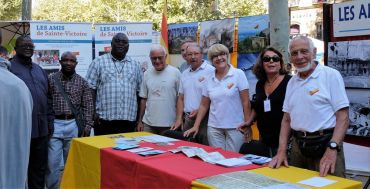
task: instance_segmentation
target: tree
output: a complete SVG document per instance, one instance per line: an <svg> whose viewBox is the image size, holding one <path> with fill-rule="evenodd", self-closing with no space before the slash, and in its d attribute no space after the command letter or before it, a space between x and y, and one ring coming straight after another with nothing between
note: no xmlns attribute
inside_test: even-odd
<svg viewBox="0 0 370 189"><path fill-rule="evenodd" d="M13 1L7 0L0 0L0 20L7 20L11 21L12 20L19 20L21 16L21 8L22 0L11 0Z"/></svg>
<svg viewBox="0 0 370 189"><path fill-rule="evenodd" d="M153 22L154 29L159 29L164 5L164 0L143 0L139 1L125 0L60 0L56 1L52 0L39 0L39 4L33 12L33 19L38 20L65 21L100 23L98 22L117 22L121 21L138 22L148 21ZM263 7L263 0L218 0L218 5L219 9L215 11L215 0L167 0L168 10L168 23L175 23L210 20L261 14L267 12Z"/></svg>

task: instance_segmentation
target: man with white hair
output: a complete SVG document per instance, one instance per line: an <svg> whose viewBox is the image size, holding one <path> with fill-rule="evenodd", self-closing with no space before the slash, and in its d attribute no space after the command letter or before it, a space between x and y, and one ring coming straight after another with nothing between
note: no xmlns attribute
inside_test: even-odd
<svg viewBox="0 0 370 189"><path fill-rule="evenodd" d="M139 95L142 98L140 102L140 109L137 130L151 132L156 134L160 134L169 129L171 125L175 122L176 116L176 104L180 78L180 71L171 65L167 65L165 61L167 56L165 49L162 46L156 45L150 49L150 59L154 69L150 69L145 72Z"/></svg>
<svg viewBox="0 0 370 189"><path fill-rule="evenodd" d="M325 176L329 173L339 176L344 177L345 166L344 163L344 156L342 148L342 143L349 123L348 112L349 102L345 90L343 79L337 70L318 64L314 59L316 53L316 49L309 38L302 36L298 36L290 41L289 49L290 55L290 62L295 66L297 73L288 83L283 108L284 116L281 125L279 144L279 148L277 154L270 163L269 167L278 168L281 164L288 166L286 151L288 138L291 130L293 135L293 144L289 162L291 165L316 171L320 171L320 176Z"/></svg>

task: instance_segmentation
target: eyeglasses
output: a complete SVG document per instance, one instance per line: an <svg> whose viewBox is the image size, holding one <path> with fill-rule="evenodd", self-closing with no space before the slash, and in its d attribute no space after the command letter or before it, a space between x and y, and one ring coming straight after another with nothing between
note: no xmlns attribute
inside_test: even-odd
<svg viewBox="0 0 370 189"><path fill-rule="evenodd" d="M271 62L272 59L272 62L277 62L281 61L281 58L278 56L274 56L270 57L268 56L264 56L262 59L263 62Z"/></svg>
<svg viewBox="0 0 370 189"><path fill-rule="evenodd" d="M299 53L303 55L306 55L310 53L310 50L308 49L300 49L292 51L291 50L290 54L293 58L294 57L298 56Z"/></svg>
<svg viewBox="0 0 370 189"><path fill-rule="evenodd" d="M188 57L191 57L200 55L200 53L190 53L185 55Z"/></svg>
<svg viewBox="0 0 370 189"><path fill-rule="evenodd" d="M221 53L213 55L211 58L212 59L216 58L216 57L228 55L226 54L228 53L222 52Z"/></svg>
<svg viewBox="0 0 370 189"><path fill-rule="evenodd" d="M36 47L33 45L22 45L24 46L19 46L19 48L26 49L33 49Z"/></svg>
<svg viewBox="0 0 370 189"><path fill-rule="evenodd" d="M151 61L156 61L157 59L160 60L164 59L165 56L160 56L156 57L150 57Z"/></svg>
<svg viewBox="0 0 370 189"><path fill-rule="evenodd" d="M78 62L74 59L61 59L61 62L71 62L75 63Z"/></svg>

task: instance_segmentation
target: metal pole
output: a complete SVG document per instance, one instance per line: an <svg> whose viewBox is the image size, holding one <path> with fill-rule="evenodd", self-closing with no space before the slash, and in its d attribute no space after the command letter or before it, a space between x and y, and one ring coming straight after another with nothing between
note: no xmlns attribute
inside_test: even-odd
<svg viewBox="0 0 370 189"><path fill-rule="evenodd" d="M22 0L22 20L32 20L32 0Z"/></svg>
<svg viewBox="0 0 370 189"><path fill-rule="evenodd" d="M270 29L270 45L277 49L283 54L285 63L288 63L288 50L290 21L289 22L288 0L269 0L269 7Z"/></svg>

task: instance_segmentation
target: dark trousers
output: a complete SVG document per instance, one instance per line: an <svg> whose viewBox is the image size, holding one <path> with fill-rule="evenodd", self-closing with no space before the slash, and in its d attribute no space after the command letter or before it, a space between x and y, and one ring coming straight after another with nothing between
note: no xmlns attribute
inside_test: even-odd
<svg viewBox="0 0 370 189"><path fill-rule="evenodd" d="M271 158L276 155L277 151L277 148L273 148L268 146L261 141L260 141L253 140L248 143L244 143L241 147L239 153L244 154L251 154L268 157L272 157Z"/></svg>
<svg viewBox="0 0 370 189"><path fill-rule="evenodd" d="M48 151L48 136L42 136L44 137L32 138L31 140L30 149L30 153L28 171L28 188L31 189L44 189L45 187L45 177L47 165Z"/></svg>
<svg viewBox="0 0 370 189"><path fill-rule="evenodd" d="M97 124L94 128L94 135L96 136L101 135L116 134L121 133L134 132L136 127L136 123L135 121L121 120L114 120L110 121L101 119L99 119L99 124Z"/></svg>

